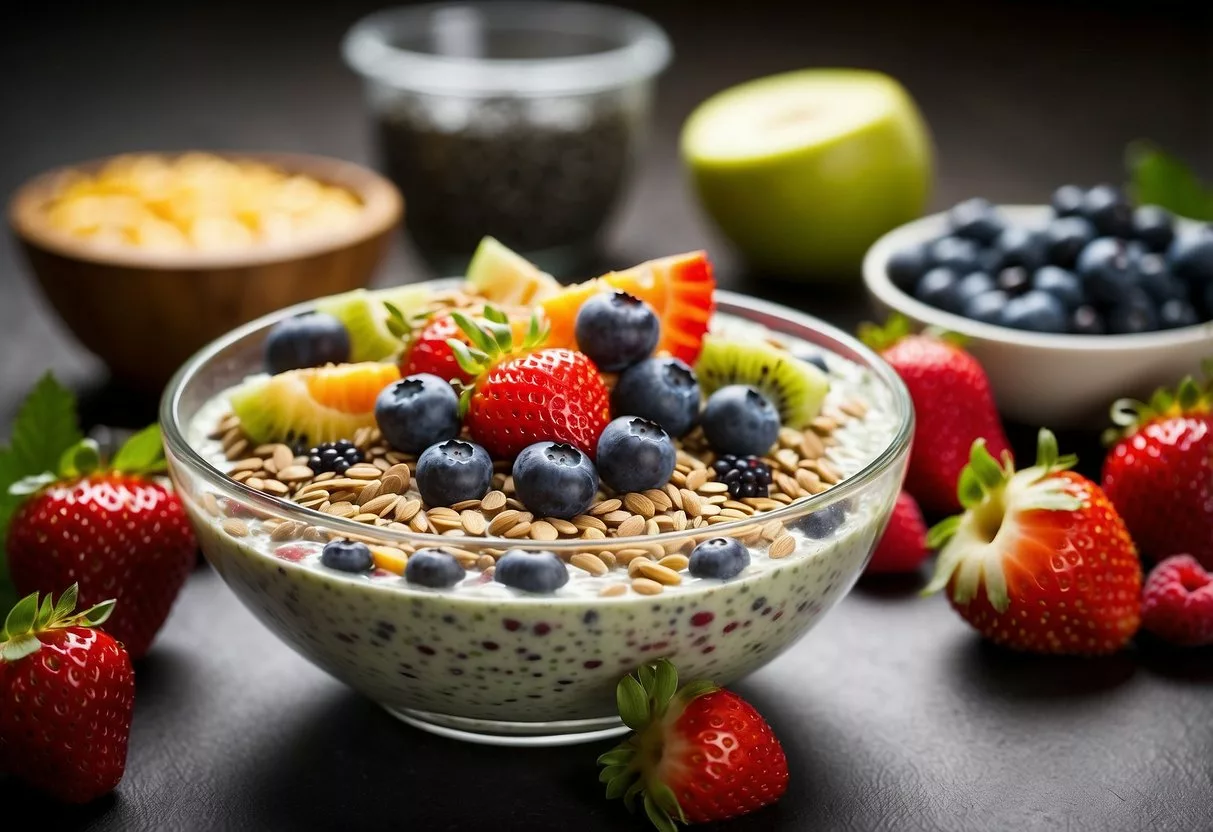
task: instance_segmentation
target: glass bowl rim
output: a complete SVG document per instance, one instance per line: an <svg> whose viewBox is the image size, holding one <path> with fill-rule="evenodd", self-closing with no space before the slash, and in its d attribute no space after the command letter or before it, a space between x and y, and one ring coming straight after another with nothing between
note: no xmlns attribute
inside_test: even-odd
<svg viewBox="0 0 1213 832"><path fill-rule="evenodd" d="M889 443L859 471L824 492L797 500L784 507L708 527L596 540L574 538L551 541L539 541L490 536L458 539L462 549L524 549L570 552L601 548L622 549L677 542L712 531L723 537L758 522L792 521L854 496L875 481L909 451L916 419L908 390L894 370L865 345L843 331L812 316L772 303L718 288L716 292L716 310L765 326L769 325L745 313L783 321L815 330L863 358L868 367L889 388L899 427ZM313 309L316 299L272 312L228 332L201 349L175 372L160 401L159 416L164 441L172 457L219 495L264 510L274 516L355 538L374 538L383 545L402 543L415 549L456 545L450 536L396 530L329 515L259 491L234 480L203 458L188 442L177 415L183 390L217 354L283 318ZM458 285L460 278L442 278L409 285L425 285L440 290Z"/></svg>
<svg viewBox="0 0 1213 832"><path fill-rule="evenodd" d="M546 0L505 0L498 2L470 0L466 2L440 2L384 9L360 18L345 34L340 48L346 64L365 79L373 80L398 90L444 95L554 96L584 94L620 88L658 75L672 59L672 46L664 30L650 18L632 10L600 4ZM390 45L385 36L391 27L414 22L421 26L434 11L459 8L476 9L491 20L513 20L520 28L560 30L552 21L588 32L598 31L598 25L610 21L625 29L625 39L606 51L554 58L517 59L466 58L431 54Z"/></svg>

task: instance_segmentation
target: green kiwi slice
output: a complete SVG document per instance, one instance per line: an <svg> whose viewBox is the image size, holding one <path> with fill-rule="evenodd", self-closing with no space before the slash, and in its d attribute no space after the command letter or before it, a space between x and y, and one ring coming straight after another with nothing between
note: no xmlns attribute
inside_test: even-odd
<svg viewBox="0 0 1213 832"><path fill-rule="evenodd" d="M701 353L694 367L704 396L732 383L753 386L766 397L778 411L784 426L800 429L818 415L829 389L829 381L819 368L795 357L787 351L766 343L731 340L708 334L704 339Z"/></svg>

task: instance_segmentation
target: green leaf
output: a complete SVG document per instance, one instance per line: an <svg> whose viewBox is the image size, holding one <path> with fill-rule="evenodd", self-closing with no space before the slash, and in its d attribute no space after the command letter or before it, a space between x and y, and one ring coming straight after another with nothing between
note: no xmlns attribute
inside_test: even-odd
<svg viewBox="0 0 1213 832"><path fill-rule="evenodd" d="M63 452L55 469L60 477L64 479L72 479L86 475L95 471L100 467L101 459L99 446L95 440L86 438L75 444Z"/></svg>
<svg viewBox="0 0 1213 832"><path fill-rule="evenodd" d="M83 438L78 426L75 397L48 373L37 384L26 398L13 424L11 446L20 467L20 476L26 476L56 469L63 452Z"/></svg>
<svg viewBox="0 0 1213 832"><path fill-rule="evenodd" d="M130 473L158 473L166 468L162 435L159 424L153 424L135 434L124 443L115 456L110 466L113 470Z"/></svg>
<svg viewBox="0 0 1213 832"><path fill-rule="evenodd" d="M680 702L684 705L702 696L709 694L719 689L713 682L706 680L696 680L685 685L678 691L677 696Z"/></svg>
<svg viewBox="0 0 1213 832"><path fill-rule="evenodd" d="M36 636L27 633L16 637L0 644L0 660L12 662L36 652L41 646L41 642Z"/></svg>
<svg viewBox="0 0 1213 832"><path fill-rule="evenodd" d="M1059 453L1055 435L1046 428L1041 428L1038 434L1037 456L1036 465L1050 471L1056 464Z"/></svg>
<svg viewBox="0 0 1213 832"><path fill-rule="evenodd" d="M641 685L647 694L651 692L653 688L656 673L652 665L645 664L636 669L636 675Z"/></svg>
<svg viewBox="0 0 1213 832"><path fill-rule="evenodd" d="M617 704L622 721L633 730L641 730L649 721L648 705L648 698L644 689L634 676L628 675L621 680L617 687Z"/></svg>
<svg viewBox="0 0 1213 832"><path fill-rule="evenodd" d="M686 818L673 791L664 783L657 781L649 785L648 794L651 798L665 813L686 823Z"/></svg>
<svg viewBox="0 0 1213 832"><path fill-rule="evenodd" d="M597 760L597 765L608 766L625 765L632 760L635 755L634 749L627 745L621 745L601 755Z"/></svg>
<svg viewBox="0 0 1213 832"><path fill-rule="evenodd" d="M513 336L511 328L507 325L494 322L487 322L484 328L493 338L496 344L497 349L502 353L506 353L512 350L513 346Z"/></svg>
<svg viewBox="0 0 1213 832"><path fill-rule="evenodd" d="M623 803L630 813L635 811L635 800L637 796L643 793L645 786L645 782L643 778L639 778L631 784L623 796Z"/></svg>
<svg viewBox="0 0 1213 832"><path fill-rule="evenodd" d="M929 548L936 550L940 548L954 536L962 520L962 515L955 515L944 519L930 529L927 536L927 544Z"/></svg>
<svg viewBox="0 0 1213 832"><path fill-rule="evenodd" d="M23 598L10 610L5 621L4 632L10 638L29 632L32 628L36 620L38 609L38 593L32 593Z"/></svg>
<svg viewBox="0 0 1213 832"><path fill-rule="evenodd" d="M979 444L975 442L971 451L969 466L975 475L977 480L985 491L993 490L1004 482L1004 471L985 448L984 442Z"/></svg>
<svg viewBox="0 0 1213 832"><path fill-rule="evenodd" d="M48 471L42 473L23 477L10 485L6 492L9 497L20 499L36 493L57 480L57 475Z"/></svg>
<svg viewBox="0 0 1213 832"><path fill-rule="evenodd" d="M42 600L34 625L35 629L40 630L45 629L52 619L54 610L54 606L51 594L48 593Z"/></svg>
<svg viewBox="0 0 1213 832"><path fill-rule="evenodd" d="M678 674L673 664L667 660L663 659L656 664L653 683L650 689L650 694L654 713L656 717L664 714L670 702L678 687Z"/></svg>
<svg viewBox="0 0 1213 832"><path fill-rule="evenodd" d="M495 306L486 303L484 310L484 316L488 321L499 324L508 324L508 318L504 312Z"/></svg>
<svg viewBox="0 0 1213 832"><path fill-rule="evenodd" d="M99 626L105 622L110 616L115 606L116 602L114 598L100 603L81 613L78 618L93 627Z"/></svg>
<svg viewBox="0 0 1213 832"><path fill-rule="evenodd" d="M970 466L966 466L962 471L958 481L957 489L959 501L964 508L971 508L977 505L984 499L985 491L974 469Z"/></svg>
<svg viewBox="0 0 1213 832"><path fill-rule="evenodd" d="M599 775L599 781L603 783L607 783L627 771L627 766L623 765L614 765L603 768Z"/></svg>
<svg viewBox="0 0 1213 832"><path fill-rule="evenodd" d="M459 311L452 311L451 316L461 331L467 336L474 346L485 353L490 354L494 353L496 348L495 341L474 321Z"/></svg>
<svg viewBox="0 0 1213 832"><path fill-rule="evenodd" d="M1158 205L1181 216L1204 221L1213 220L1213 193L1182 160L1145 141L1137 141L1129 144L1126 150L1126 162L1129 178L1129 188L1134 201L1140 205Z"/></svg>
<svg viewBox="0 0 1213 832"><path fill-rule="evenodd" d="M646 794L644 798L644 807L646 815L659 832L677 832L677 828L670 816L657 805L650 794Z"/></svg>
<svg viewBox="0 0 1213 832"><path fill-rule="evenodd" d="M447 344L452 350L458 364L464 372L474 375L479 375L488 359L487 355L479 350L473 350L456 338L447 339Z"/></svg>
<svg viewBox="0 0 1213 832"><path fill-rule="evenodd" d="M634 783L639 782L635 780L636 772L630 771L616 777L608 782L605 794L607 799L617 799L623 796Z"/></svg>
<svg viewBox="0 0 1213 832"><path fill-rule="evenodd" d="M53 617L58 620L66 617L74 610L78 600L78 584L74 583L62 593L55 607Z"/></svg>

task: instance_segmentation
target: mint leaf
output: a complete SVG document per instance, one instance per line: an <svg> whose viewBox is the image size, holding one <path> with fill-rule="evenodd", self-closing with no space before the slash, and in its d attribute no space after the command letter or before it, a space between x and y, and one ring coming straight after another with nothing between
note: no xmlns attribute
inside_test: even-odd
<svg viewBox="0 0 1213 832"><path fill-rule="evenodd" d="M75 398L72 393L62 386L49 373L40 380L27 397L17 416L12 429L11 448L20 470L20 477L56 470L62 454L83 438L78 426Z"/></svg>
<svg viewBox="0 0 1213 832"><path fill-rule="evenodd" d="M128 473L148 474L162 471L166 468L161 432L159 424L153 424L132 436L118 451L111 463L112 470Z"/></svg>
<svg viewBox="0 0 1213 832"><path fill-rule="evenodd" d="M1130 191L1135 202L1140 205L1158 205L1178 215L1196 220L1213 221L1213 193L1182 160L1145 141L1130 143L1126 151L1126 165L1128 170Z"/></svg>

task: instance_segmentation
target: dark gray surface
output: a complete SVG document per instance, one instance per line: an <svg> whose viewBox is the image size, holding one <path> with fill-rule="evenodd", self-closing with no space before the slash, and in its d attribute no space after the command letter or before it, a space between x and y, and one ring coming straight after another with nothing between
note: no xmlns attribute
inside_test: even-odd
<svg viewBox="0 0 1213 832"><path fill-rule="evenodd" d="M771 721L791 757L792 787L779 806L727 827L738 830L1206 830L1213 826L1213 658L1207 650L1177 655L1152 644L1100 661L1017 657L981 644L939 598L919 600L913 585L862 585L803 642L738 687ZM858 65L887 70L906 82L933 127L939 154L938 207L977 193L1005 202L1042 200L1058 182L1117 179L1124 142L1149 135L1209 169L1213 160L1210 25L1198 4L1013 3L845 4L782 5L643 3L673 34L677 62L661 84L656 134L641 177L608 234L602 261L613 266L706 245L725 285L782 300L849 327L864 313L856 292L772 283L747 273L698 214L683 186L676 153L677 128L695 103L721 86L763 73L809 65ZM138 668L138 697L127 776L115 796L83 810L56 813L55 829L128 830L478 829L589 830L644 828L601 798L592 762L601 746L535 751L488 749L437 739L403 726L282 647L204 567L191 579L154 651ZM357 82L339 64L336 41L364 4L12 4L0 12L0 194L51 165L129 149L202 147L300 150L370 160ZM134 425L152 417L150 405L103 386L103 368L74 345L37 296L11 244L0 240L0 418L7 420L25 388L48 367L88 393L89 418ZM380 278L386 284L428 276L402 244ZM0 792L10 811L24 806L26 796L9 783ZM1067 444L1095 453L1091 437L1065 437ZM1032 431L1014 431L1022 449Z"/></svg>

